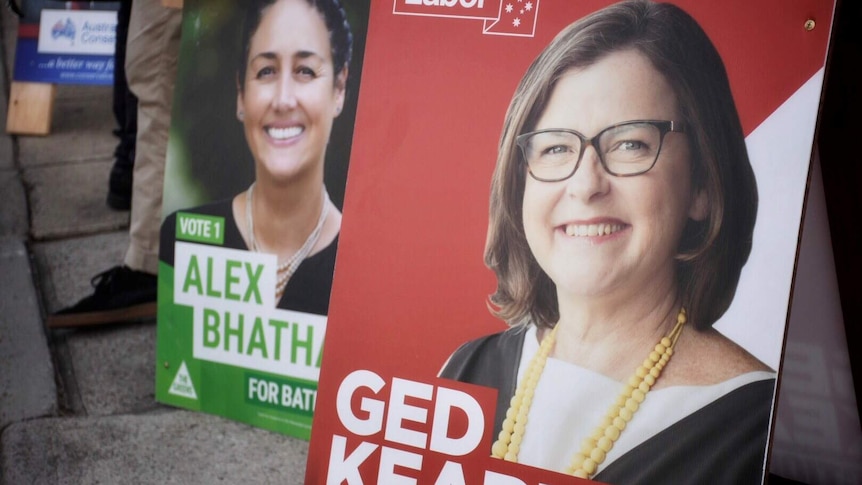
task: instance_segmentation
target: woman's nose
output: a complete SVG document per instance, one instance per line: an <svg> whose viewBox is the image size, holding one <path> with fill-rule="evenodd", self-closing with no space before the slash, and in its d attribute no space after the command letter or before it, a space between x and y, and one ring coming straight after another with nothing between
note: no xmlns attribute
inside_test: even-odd
<svg viewBox="0 0 862 485"><path fill-rule="evenodd" d="M295 107L297 103L296 92L296 86L291 76L288 74L280 77L273 100L273 107L278 110L291 109Z"/></svg>
<svg viewBox="0 0 862 485"><path fill-rule="evenodd" d="M574 174L569 178L565 180L566 186L566 192L569 196L581 199L587 201L604 194L608 191L610 185L608 178L611 176L605 170L599 157L597 152L593 146L588 146L585 151Z"/></svg>

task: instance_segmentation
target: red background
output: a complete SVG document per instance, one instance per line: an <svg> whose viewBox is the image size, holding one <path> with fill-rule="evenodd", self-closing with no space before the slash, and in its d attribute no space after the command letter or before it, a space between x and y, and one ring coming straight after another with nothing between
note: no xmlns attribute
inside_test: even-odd
<svg viewBox="0 0 862 485"><path fill-rule="evenodd" d="M482 263L487 220L489 186L504 114L515 87L531 61L560 29L582 16L611 2L594 0L540 0L535 38L482 35L482 21L460 19L393 15L391 1L373 1L335 277L307 476L310 484L324 477L332 433L344 434L335 412L335 393L343 377L355 369L371 369L388 381L393 376L431 383L447 356L465 340L506 328L487 311L486 299L495 289L494 275ZM695 0L676 2L699 21L723 57L746 134L750 132L824 65L833 4L819 0L778 0L706 2ZM813 32L802 28L808 18L817 21Z"/></svg>

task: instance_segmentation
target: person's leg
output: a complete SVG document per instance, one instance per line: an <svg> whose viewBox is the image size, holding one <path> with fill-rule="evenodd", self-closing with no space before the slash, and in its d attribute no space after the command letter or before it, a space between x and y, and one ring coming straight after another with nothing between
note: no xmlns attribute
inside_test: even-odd
<svg viewBox="0 0 862 485"><path fill-rule="evenodd" d="M138 98L138 135L136 141L136 151L130 231L130 245L125 257L125 265L134 270L156 275L158 266L158 250L165 162L170 124L170 118L180 38L181 10L163 7L160 0L134 0L127 50L126 68L130 89Z"/></svg>
<svg viewBox="0 0 862 485"><path fill-rule="evenodd" d="M94 293L72 306L46 319L49 327L56 327L99 324L126 321L138 318L156 316L156 276L158 265L158 250L164 168L170 122L170 114L180 38L181 10L163 7L160 0L133 0L126 54L126 73L130 89L138 98L138 114L130 228L130 244L125 257L124 265L115 267L93 278Z"/></svg>
<svg viewBox="0 0 862 485"><path fill-rule="evenodd" d="M110 174L108 192L106 201L108 206L117 210L129 210L131 206L133 171L135 152L135 143L137 128L137 98L130 90L127 81L125 67L126 50L131 10L132 0L122 0L117 15L116 43L114 57L113 110L117 125L117 129L113 132L119 139L114 155L115 161Z"/></svg>

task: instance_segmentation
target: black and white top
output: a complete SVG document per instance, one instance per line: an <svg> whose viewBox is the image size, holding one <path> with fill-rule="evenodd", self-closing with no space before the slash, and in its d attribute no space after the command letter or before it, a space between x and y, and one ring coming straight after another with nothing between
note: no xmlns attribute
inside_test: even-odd
<svg viewBox="0 0 862 485"><path fill-rule="evenodd" d="M750 372L715 385L705 386L673 386L650 392L592 479L615 484L689 483L694 484L708 483L713 484L761 483L775 381L772 372ZM537 386L519 456L520 463L551 470L564 470L583 439L593 431L619 394L621 387L619 382L584 368L549 357ZM499 390L494 437L498 434L517 383L539 346L534 325L526 328L515 328L466 343L453 354L441 373L442 377L493 387Z"/></svg>

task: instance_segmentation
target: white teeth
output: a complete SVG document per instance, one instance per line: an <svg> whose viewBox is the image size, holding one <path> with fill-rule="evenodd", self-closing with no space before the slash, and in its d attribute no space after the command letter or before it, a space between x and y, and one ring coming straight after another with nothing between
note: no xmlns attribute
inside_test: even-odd
<svg viewBox="0 0 862 485"><path fill-rule="evenodd" d="M621 230L624 226L620 224L608 224L603 223L599 224L580 225L570 224L565 226L565 231L568 236L575 237L586 237L610 235L611 234Z"/></svg>
<svg viewBox="0 0 862 485"><path fill-rule="evenodd" d="M266 130L268 135L272 138L277 140L281 140L297 136L303 132L303 127L299 126L295 126L287 128L275 128L271 127Z"/></svg>

